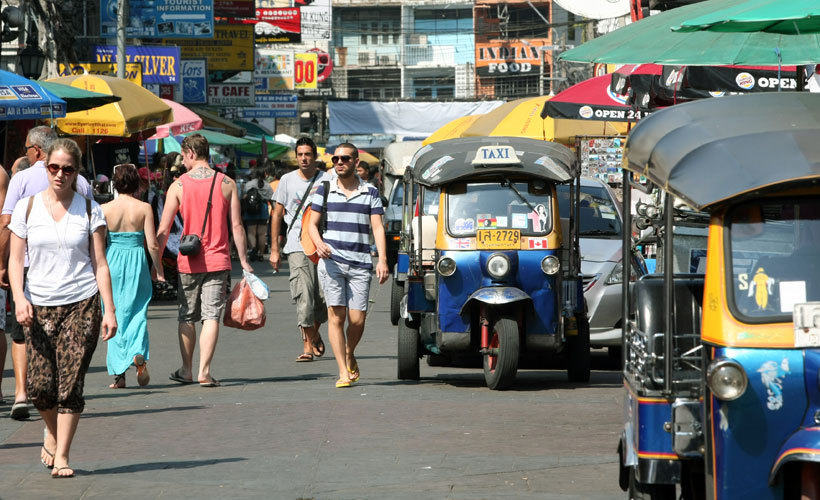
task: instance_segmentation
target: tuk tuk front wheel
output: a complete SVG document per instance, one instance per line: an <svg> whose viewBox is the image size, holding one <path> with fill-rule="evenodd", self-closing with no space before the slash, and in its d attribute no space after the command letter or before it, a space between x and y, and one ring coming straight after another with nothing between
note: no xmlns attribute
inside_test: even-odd
<svg viewBox="0 0 820 500"><path fill-rule="evenodd" d="M635 467L631 467L629 479L629 485L628 496L630 500L676 500L676 489L675 485L661 484L646 484L638 482L636 476Z"/></svg>
<svg viewBox="0 0 820 500"><path fill-rule="evenodd" d="M568 350L567 371L569 382L588 382L590 378L591 361L590 346L590 333L588 320L584 315L576 316L577 333L574 335L567 336L567 346Z"/></svg>
<svg viewBox="0 0 820 500"><path fill-rule="evenodd" d="M399 286L398 280L393 279L391 283L390 317L390 320L393 325L398 325L400 318L400 305L404 292L403 286Z"/></svg>
<svg viewBox="0 0 820 500"><path fill-rule="evenodd" d="M407 319L400 319L398 327L398 346L397 355L398 359L397 370L397 378L401 380L417 380L420 378L419 367L419 348L420 338L417 323Z"/></svg>
<svg viewBox="0 0 820 500"><path fill-rule="evenodd" d="M507 318L501 318L496 321L490 340L490 348L493 354L485 353L483 365L486 384L491 390L502 390L511 386L515 381L519 357L520 345L517 321Z"/></svg>

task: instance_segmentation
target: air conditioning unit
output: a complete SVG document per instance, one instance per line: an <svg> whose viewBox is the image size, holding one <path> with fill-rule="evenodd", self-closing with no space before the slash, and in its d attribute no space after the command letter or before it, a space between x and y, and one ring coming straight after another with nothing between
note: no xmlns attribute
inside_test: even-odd
<svg viewBox="0 0 820 500"><path fill-rule="evenodd" d="M358 64L361 66L368 66L374 64L374 53L370 52L362 51L358 51Z"/></svg>
<svg viewBox="0 0 820 500"><path fill-rule="evenodd" d="M409 37L409 45L427 45L427 34L410 34Z"/></svg>
<svg viewBox="0 0 820 500"><path fill-rule="evenodd" d="M397 56L394 54L387 55L379 55L378 58L380 66L393 66L397 64Z"/></svg>

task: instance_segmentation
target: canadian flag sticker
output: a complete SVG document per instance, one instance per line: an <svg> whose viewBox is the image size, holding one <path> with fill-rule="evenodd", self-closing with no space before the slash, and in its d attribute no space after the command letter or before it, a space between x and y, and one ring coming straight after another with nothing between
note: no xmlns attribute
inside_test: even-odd
<svg viewBox="0 0 820 500"><path fill-rule="evenodd" d="M548 247L546 238L528 238L529 249L547 249Z"/></svg>

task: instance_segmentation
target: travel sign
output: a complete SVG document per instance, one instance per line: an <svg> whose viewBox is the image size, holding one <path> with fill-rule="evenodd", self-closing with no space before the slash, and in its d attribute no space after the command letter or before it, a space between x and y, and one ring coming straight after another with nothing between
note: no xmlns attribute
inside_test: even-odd
<svg viewBox="0 0 820 500"><path fill-rule="evenodd" d="M213 8L214 0L129 0L128 22L125 35L130 38L212 38L214 33L214 21ZM101 0L101 37L116 37L117 15L119 0Z"/></svg>

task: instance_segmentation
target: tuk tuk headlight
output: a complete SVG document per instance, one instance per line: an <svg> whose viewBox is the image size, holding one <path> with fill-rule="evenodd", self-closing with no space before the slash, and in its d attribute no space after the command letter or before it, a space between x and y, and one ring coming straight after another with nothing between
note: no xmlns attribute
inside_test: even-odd
<svg viewBox="0 0 820 500"><path fill-rule="evenodd" d="M487 261L487 271L490 276L496 279L500 279L507 275L510 269L510 262L508 256L501 254L493 254Z"/></svg>
<svg viewBox="0 0 820 500"><path fill-rule="evenodd" d="M560 261L556 256L552 255L547 255L541 262L541 268L544 273L548 275L553 275L557 273L560 269Z"/></svg>
<svg viewBox="0 0 820 500"><path fill-rule="evenodd" d="M748 379L745 372L739 363L733 360L723 358L719 358L712 361L708 366L706 377L707 385L714 395L720 400L729 401L739 398L746 390L748 383Z"/></svg>
<svg viewBox="0 0 820 500"><path fill-rule="evenodd" d="M440 258L437 264L437 269L439 273L443 276L448 277L453 275L456 270L457 266L455 260L449 257L445 256Z"/></svg>

